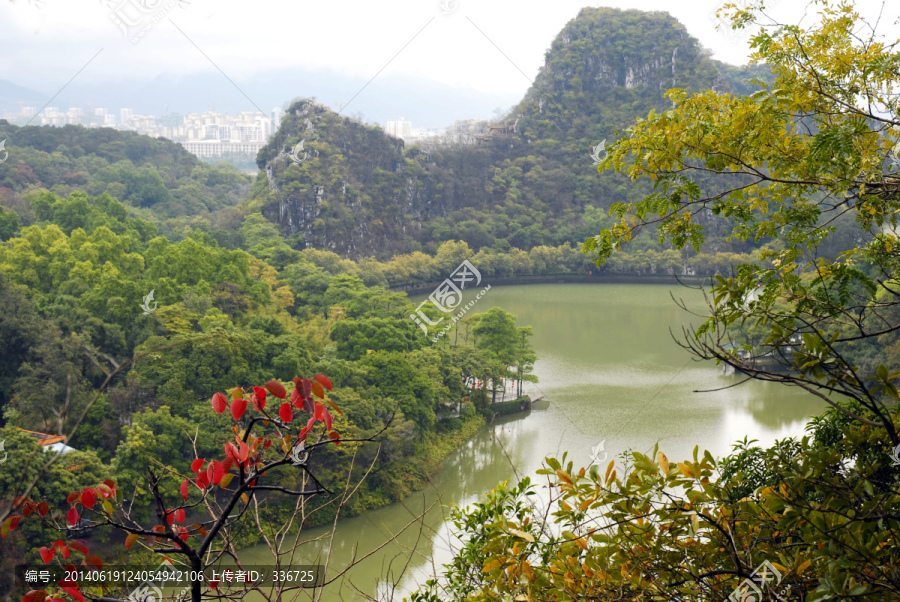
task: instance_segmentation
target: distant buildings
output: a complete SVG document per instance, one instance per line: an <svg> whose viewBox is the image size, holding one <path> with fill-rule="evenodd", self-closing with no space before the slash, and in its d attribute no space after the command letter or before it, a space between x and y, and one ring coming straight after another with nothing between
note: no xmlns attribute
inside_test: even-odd
<svg viewBox="0 0 900 602"><path fill-rule="evenodd" d="M280 107L274 107L268 116L256 111L244 111L234 116L214 111L192 112L183 116L176 113L167 113L161 116L136 115L132 108L119 108L118 112L91 104L89 112L76 105L63 112L57 107L46 107L39 115L37 106L25 106L22 102L18 114L6 114L4 118L19 125L26 124L60 126L72 124L93 128L110 127L155 137L162 137L179 143L189 152L199 157L220 157L233 154L255 156L277 131L285 117L285 111ZM387 122L384 129L385 133L409 143L434 144L474 144L496 139L508 133L506 127L491 126L489 121L472 119L454 121L451 126L443 128L414 128L411 120L401 117Z"/></svg>
<svg viewBox="0 0 900 602"><path fill-rule="evenodd" d="M400 119L388 121L385 128L386 133L391 136L407 140L412 138L412 122L402 117L398 118Z"/></svg>
<svg viewBox="0 0 900 602"><path fill-rule="evenodd" d="M219 157L233 153L255 156L277 130L286 112L279 107L275 107L269 117L254 111L245 111L233 116L213 111L190 113L184 116L173 113L158 117L150 115L136 115L131 108L118 108L118 120L116 113L106 108L92 106L88 112L79 107L71 107L64 113L57 107L47 107L37 116L37 107L21 105L19 114L3 116L9 121L23 125L31 121L36 125L62 126L71 124L89 127L108 127L135 132L154 137L163 137L179 143L198 157Z"/></svg>

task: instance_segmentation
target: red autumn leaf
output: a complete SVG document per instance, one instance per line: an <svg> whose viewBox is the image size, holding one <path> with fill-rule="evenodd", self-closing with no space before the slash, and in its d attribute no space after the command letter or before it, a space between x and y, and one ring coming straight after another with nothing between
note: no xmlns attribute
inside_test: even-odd
<svg viewBox="0 0 900 602"><path fill-rule="evenodd" d="M76 599L80 602L85 602L84 598L80 591L72 587L64 587L63 590L72 597Z"/></svg>
<svg viewBox="0 0 900 602"><path fill-rule="evenodd" d="M216 413L220 414L224 412L227 406L227 400L224 394L220 392L218 392L213 395L211 403L213 408Z"/></svg>
<svg viewBox="0 0 900 602"><path fill-rule="evenodd" d="M206 537L208 532L207 531L204 527L200 526L199 529L199 531L203 537Z"/></svg>
<svg viewBox="0 0 900 602"><path fill-rule="evenodd" d="M327 431L330 431L332 427L333 419L331 415L328 410L323 407L324 417L325 426Z"/></svg>
<svg viewBox="0 0 900 602"><path fill-rule="evenodd" d="M12 509L14 510L31 500L27 497L23 496L18 496L14 498L13 503Z"/></svg>
<svg viewBox="0 0 900 602"><path fill-rule="evenodd" d="M94 505L96 501L93 491L89 489L85 489L81 495L81 502L86 508L91 509Z"/></svg>
<svg viewBox="0 0 900 602"><path fill-rule="evenodd" d="M37 505L33 503L29 503L24 505L23 510L23 515L26 517L30 516L34 511Z"/></svg>
<svg viewBox="0 0 900 602"><path fill-rule="evenodd" d="M9 529L12 530L16 528L20 522L22 518L22 516L13 516L9 518Z"/></svg>
<svg viewBox="0 0 900 602"><path fill-rule="evenodd" d="M174 516L176 522L183 523L185 519L185 510L180 508L175 511Z"/></svg>
<svg viewBox="0 0 900 602"><path fill-rule="evenodd" d="M302 440L306 437L308 433L313 427L316 421L315 416L309 419L306 427L304 427L298 435L298 440Z"/></svg>
<svg viewBox="0 0 900 602"><path fill-rule="evenodd" d="M109 487L111 488L109 489L115 490L116 488L113 480L112 479L108 479L103 481L103 483Z"/></svg>
<svg viewBox="0 0 900 602"><path fill-rule="evenodd" d="M223 471L225 474L229 473L231 469L233 464L233 460L231 456L226 455L222 462Z"/></svg>
<svg viewBox="0 0 900 602"><path fill-rule="evenodd" d="M325 409L323 405L319 402L315 402L315 406L314 417L319 421L324 421L325 417Z"/></svg>
<svg viewBox="0 0 900 602"><path fill-rule="evenodd" d="M174 520L174 516L173 512L167 511L166 511L165 515L167 524L171 526L173 524Z"/></svg>
<svg viewBox="0 0 900 602"><path fill-rule="evenodd" d="M79 522L79 515L75 506L74 506L67 512L67 522L68 526L73 527Z"/></svg>
<svg viewBox="0 0 900 602"><path fill-rule="evenodd" d="M299 390L296 388L291 391L291 404L298 409L302 409L302 399Z"/></svg>
<svg viewBox="0 0 900 602"><path fill-rule="evenodd" d="M47 502L40 502L38 505L38 512L41 517L44 517L49 511L49 506Z"/></svg>
<svg viewBox="0 0 900 602"><path fill-rule="evenodd" d="M330 431L328 435L331 440L334 441L336 445L340 445L340 437L337 431Z"/></svg>
<svg viewBox="0 0 900 602"><path fill-rule="evenodd" d="M47 591L43 590L31 590L22 598L22 602L44 602L49 595Z"/></svg>
<svg viewBox="0 0 900 602"><path fill-rule="evenodd" d="M189 494L189 482L190 481L186 480L181 484L180 491L184 501L187 502Z"/></svg>
<svg viewBox="0 0 900 602"><path fill-rule="evenodd" d="M206 461L205 459L197 459L192 462L191 466L192 472L199 473Z"/></svg>
<svg viewBox="0 0 900 602"><path fill-rule="evenodd" d="M42 560L43 560L44 564L48 564L55 554L55 548L41 547L39 551Z"/></svg>
<svg viewBox="0 0 900 602"><path fill-rule="evenodd" d="M130 549L133 545L139 538L138 534L133 533L126 536L125 544L126 550Z"/></svg>
<svg viewBox="0 0 900 602"><path fill-rule="evenodd" d="M227 458L231 458L239 462L238 454L236 448L232 442L229 441L225 443L225 453Z"/></svg>
<svg viewBox="0 0 900 602"><path fill-rule="evenodd" d="M241 462L245 462L247 460L249 453L249 446L243 441L240 442L240 447L238 460Z"/></svg>
<svg viewBox="0 0 900 602"><path fill-rule="evenodd" d="M269 439L265 439L264 443L264 447L267 449L269 449L271 447L272 443L273 442Z"/></svg>
<svg viewBox="0 0 900 602"><path fill-rule="evenodd" d="M214 485L218 485L221 481L224 476L225 472L222 464L219 461L215 460L210 463L208 470L208 474L210 482Z"/></svg>
<svg viewBox="0 0 900 602"><path fill-rule="evenodd" d="M67 503L71 503L73 502L79 497L80 493L78 492L71 492L67 497Z"/></svg>
<svg viewBox="0 0 900 602"><path fill-rule="evenodd" d="M325 395L325 390L321 383L317 382L311 382L312 393L321 399L324 399Z"/></svg>
<svg viewBox="0 0 900 602"><path fill-rule="evenodd" d="M164 533L165 531L165 527L161 525L156 525L150 529L154 532L159 533Z"/></svg>
<svg viewBox="0 0 900 602"><path fill-rule="evenodd" d="M85 563L93 566L97 568L97 570L102 570L103 564L102 559L95 555L91 555L85 559Z"/></svg>
<svg viewBox="0 0 900 602"><path fill-rule="evenodd" d="M312 415L315 411L314 401L310 397L306 397L303 402L303 409L308 413Z"/></svg>
<svg viewBox="0 0 900 602"><path fill-rule="evenodd" d="M326 376L321 374L317 374L312 378L322 384L325 388L332 392L333 386L331 380Z"/></svg>
<svg viewBox="0 0 900 602"><path fill-rule="evenodd" d="M247 408L248 403L247 399L241 398L232 401L231 408L231 413L233 417L236 421L241 419L245 412Z"/></svg>
<svg viewBox="0 0 900 602"><path fill-rule="evenodd" d="M259 403L261 409L265 409L266 399L266 391L263 387L254 386L253 389Z"/></svg>
<svg viewBox="0 0 900 602"><path fill-rule="evenodd" d="M208 471L201 471L198 476L198 478L203 484L203 489L205 489L209 486L210 482L209 475Z"/></svg>
<svg viewBox="0 0 900 602"><path fill-rule="evenodd" d="M70 554L70 551L68 547L64 545L59 547L59 549L60 553L64 560L69 558Z"/></svg>
<svg viewBox="0 0 900 602"><path fill-rule="evenodd" d="M183 527L179 529L180 535L179 535L183 542L187 542L189 538L190 537L187 529Z"/></svg>
<svg viewBox="0 0 900 602"><path fill-rule="evenodd" d="M219 580L217 579L210 579L209 582L210 588L214 590L217 589L217 584L218 586Z"/></svg>
<svg viewBox="0 0 900 602"><path fill-rule="evenodd" d="M286 390L283 385L279 382L274 380L270 380L265 383L265 388L270 392L276 397L280 399L285 399L287 394L286 395Z"/></svg>
<svg viewBox="0 0 900 602"><path fill-rule="evenodd" d="M195 481L198 488L202 489L200 490L205 490L206 486L200 476L198 476ZM201 474L205 475L205 472Z"/></svg>
<svg viewBox="0 0 900 602"><path fill-rule="evenodd" d="M284 423L288 423L292 421L293 417L293 412L289 403L283 403L279 410L279 415Z"/></svg>
<svg viewBox="0 0 900 602"><path fill-rule="evenodd" d="M303 378L300 382L301 393L303 398L309 398L311 394L312 388L311 381L307 379Z"/></svg>
<svg viewBox="0 0 900 602"><path fill-rule="evenodd" d="M76 551L81 553L87 556L89 554L89 550L86 545L82 542L76 540L69 543L69 548Z"/></svg>

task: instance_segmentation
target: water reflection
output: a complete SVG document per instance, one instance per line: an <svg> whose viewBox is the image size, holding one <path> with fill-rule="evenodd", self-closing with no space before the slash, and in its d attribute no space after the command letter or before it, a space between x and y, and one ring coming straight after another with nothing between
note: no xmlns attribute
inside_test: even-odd
<svg viewBox="0 0 900 602"><path fill-rule="evenodd" d="M374 596L385 574L398 573L411 553L413 557L399 591L407 591L451 559L450 530L443 521L451 504L467 504L476 501L499 482L535 472L548 455L560 456L565 450L576 463L588 464L592 449L603 440L610 459L630 449L648 453L657 443L672 461L690 457L696 444L718 457L729 454L735 441L747 436L767 445L782 437L801 435L809 417L822 411L823 403L802 391L768 383L753 382L722 389L741 381L741 375L726 376L714 365L694 362L669 334L698 319L679 309L669 297L670 287L655 285L603 285L561 284L494 288L478 302L477 312L496 305L518 315L520 323L534 326L533 342L540 358L534 368L541 381L531 394L546 396L550 404L523 416L505 417L486 427L446 460L441 471L427 489L398 504L341 522L331 552L336 567L344 566L355 549L358 555L374 549L429 506L423 527L412 529L371 559L354 568L350 577L355 586ZM324 599L362 600L347 582L329 591ZM702 298L693 291L675 288L677 295L687 299L689 307L701 309ZM304 556L310 559L326 550L324 542L305 547ZM257 548L250 551L263 563L265 555ZM694 391L719 389L705 394ZM312 536L326 532L313 529Z"/></svg>

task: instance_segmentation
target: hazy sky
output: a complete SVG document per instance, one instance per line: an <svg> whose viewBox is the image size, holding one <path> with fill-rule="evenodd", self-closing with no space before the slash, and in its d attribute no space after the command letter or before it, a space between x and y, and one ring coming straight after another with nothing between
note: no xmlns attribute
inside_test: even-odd
<svg viewBox="0 0 900 602"><path fill-rule="evenodd" d="M275 67L328 68L368 79L379 72L417 74L454 86L467 86L483 92L524 93L544 60L544 53L559 30L587 4L582 0L443 0L393 0L389 1L305 0L191 0L180 4L175 0L0 0L0 78L41 90L56 91L74 76L83 83L131 78L150 79L161 74L187 75L215 70L210 60L227 76L236 79ZM714 11L725 0L610 0L589 5L668 11L721 60L736 64L746 63L747 42L715 30ZM118 11L124 18L136 18L139 5L157 10L147 13L159 22L136 43L129 40L110 18ZM784 0L772 2L771 14L782 20L796 21L806 9L806 1ZM882 2L873 0L858 3L865 15L876 15ZM882 19L883 30L898 32L893 13Z"/></svg>

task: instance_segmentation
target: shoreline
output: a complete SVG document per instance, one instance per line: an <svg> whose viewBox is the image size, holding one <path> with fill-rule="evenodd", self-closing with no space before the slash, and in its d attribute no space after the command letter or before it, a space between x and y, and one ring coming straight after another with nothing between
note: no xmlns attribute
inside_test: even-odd
<svg viewBox="0 0 900 602"><path fill-rule="evenodd" d="M678 284L683 283L697 285L711 281L712 276L685 276L669 274L648 274L644 275L628 274L599 274L595 275L564 273L562 274L526 275L483 278L493 286L536 284L576 283L603 284ZM412 294L426 293L432 291L444 281L434 281L432 282L398 284L385 289L394 292L406 292Z"/></svg>

